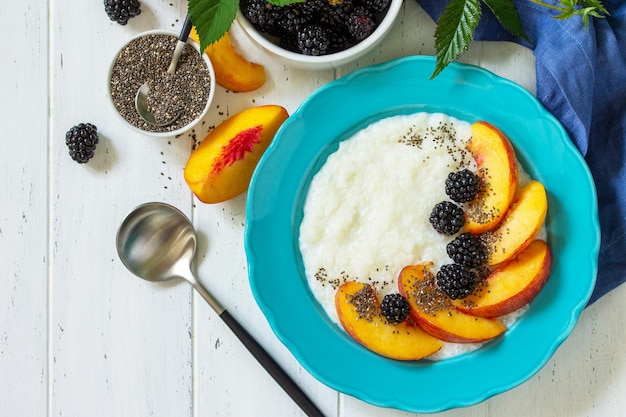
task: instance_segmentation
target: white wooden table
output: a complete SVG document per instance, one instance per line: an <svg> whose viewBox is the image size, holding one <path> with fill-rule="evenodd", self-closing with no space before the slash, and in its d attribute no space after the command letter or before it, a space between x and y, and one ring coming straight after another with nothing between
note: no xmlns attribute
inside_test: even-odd
<svg viewBox="0 0 626 417"><path fill-rule="evenodd" d="M131 132L120 123L106 99L107 68L117 49L132 36L147 29L166 28L178 31L186 10L186 0L142 0L142 14L122 27L108 19L101 1L45 1L26 0L0 2L1 53L0 114L1 141L0 240L0 417L66 416L84 417L139 416L302 416L302 412L254 360L204 302L186 284L156 285L136 279L121 264L115 250L115 233L123 217L136 205L152 200L174 204L191 217L201 236L199 274L204 283L244 326L256 337L329 417L406 416L404 412L375 407L324 386L305 371L272 332L250 293L243 242L245 195L219 205L205 205L194 200L183 179L183 168L194 140L190 133L178 138L154 139ZM626 409L626 333L624 324L626 288L620 288L586 310L571 336L539 373L517 388L469 408L441 413L446 416L624 416ZM434 23L412 0L408 0L392 32L378 49L353 65L334 71L307 72L284 66L250 44L236 25L231 30L243 54L267 67L268 82L258 91L238 95L218 87L212 112L193 134L199 141L214 124L253 104L276 103L293 112L314 89L359 67L406 55L433 54ZM535 91L534 59L530 51L509 43L474 43L462 61L480 65ZM68 156L63 135L73 124L90 121L98 126L101 139L95 158L86 165L77 164Z"/></svg>

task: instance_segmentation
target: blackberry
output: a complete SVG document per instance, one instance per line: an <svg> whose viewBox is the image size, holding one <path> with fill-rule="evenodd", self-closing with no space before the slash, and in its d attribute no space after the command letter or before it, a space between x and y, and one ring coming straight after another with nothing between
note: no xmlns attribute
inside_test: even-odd
<svg viewBox="0 0 626 417"><path fill-rule="evenodd" d="M346 22L347 31L354 41L359 42L368 37L377 28L377 23L373 14L363 7L355 7L350 13Z"/></svg>
<svg viewBox="0 0 626 417"><path fill-rule="evenodd" d="M350 14L354 8L353 0L344 0L342 1L336 1L331 3L324 9L322 11L320 15L320 19L322 23L327 24L331 26L345 26L346 23Z"/></svg>
<svg viewBox="0 0 626 417"><path fill-rule="evenodd" d="M386 10L391 2L391 0L362 0L361 3L369 10L374 14L381 13Z"/></svg>
<svg viewBox="0 0 626 417"><path fill-rule="evenodd" d="M458 232L463 227L465 220L463 210L454 203L448 201L444 201L435 205L435 206L431 212L429 220L434 229L438 232L448 235L452 235Z"/></svg>
<svg viewBox="0 0 626 417"><path fill-rule="evenodd" d="M69 153L73 160L77 161L79 163L86 163L94 156L94 152L99 140L97 132L97 127L89 123L81 123L74 126L66 132L66 144L69 149Z"/></svg>
<svg viewBox="0 0 626 417"><path fill-rule="evenodd" d="M395 293L387 294L383 299L380 306L382 315L386 318L389 323L396 324L403 322L409 316L410 310L408 301L401 294Z"/></svg>
<svg viewBox="0 0 626 417"><path fill-rule="evenodd" d="M138 0L104 0L103 3L107 14L112 21L115 21L121 25L126 25L129 19L138 15L141 13L140 4Z"/></svg>
<svg viewBox="0 0 626 417"><path fill-rule="evenodd" d="M330 32L330 41L328 49L328 53L334 53L342 51L346 49L352 45L345 33L336 28L332 28Z"/></svg>
<svg viewBox="0 0 626 417"><path fill-rule="evenodd" d="M281 32L278 27L278 23L282 16L283 12L283 8L275 6L265 0L244 0L241 5L241 11L244 16L257 30L273 35L277 35Z"/></svg>
<svg viewBox="0 0 626 417"><path fill-rule="evenodd" d="M285 6L282 15L278 21L278 28L284 35L291 36L297 35L300 28L301 28L312 20L312 15L304 12L298 4Z"/></svg>
<svg viewBox="0 0 626 417"><path fill-rule="evenodd" d="M327 54L330 43L330 30L320 25L308 24L299 29L297 34L298 48L302 54L315 56Z"/></svg>
<svg viewBox="0 0 626 417"><path fill-rule="evenodd" d="M299 6L304 13L312 15L319 14L323 12L329 6L329 2L326 0L307 0L304 2L294 4Z"/></svg>
<svg viewBox="0 0 626 417"><path fill-rule="evenodd" d="M446 245L446 249L450 258L456 263L469 268L476 268L486 263L487 257L487 251L480 237L471 234L466 232L462 234Z"/></svg>
<svg viewBox="0 0 626 417"><path fill-rule="evenodd" d="M479 176L467 169L461 171L450 173L446 179L445 188L446 194L454 201L459 203L472 201L477 196L480 186Z"/></svg>
<svg viewBox="0 0 626 417"><path fill-rule="evenodd" d="M438 287L452 299L461 299L470 295L476 286L475 274L466 268L458 264L447 264L442 266L436 275L436 280Z"/></svg>
<svg viewBox="0 0 626 417"><path fill-rule="evenodd" d="M279 39L279 46L284 49L297 53L300 53L298 46L297 38L294 36L281 36Z"/></svg>

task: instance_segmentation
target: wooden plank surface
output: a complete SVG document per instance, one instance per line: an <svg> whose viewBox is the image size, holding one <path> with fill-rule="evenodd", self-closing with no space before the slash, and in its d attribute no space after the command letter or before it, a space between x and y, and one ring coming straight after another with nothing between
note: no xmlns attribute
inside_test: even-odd
<svg viewBox="0 0 626 417"><path fill-rule="evenodd" d="M0 146L2 189L0 193L0 249L3 271L0 283L0 416L300 416L304 414L270 378L187 283L156 285L136 279L120 264L115 249L115 233L124 216L136 205L149 201L163 201L177 206L192 218L200 237L198 275L211 291L293 377L329 417L396 417L413 415L395 410L375 407L326 387L306 372L271 331L249 289L243 242L245 195L219 205L205 205L193 199L182 178L182 170L193 144L204 136L212 126L250 105L276 103L293 112L313 90L360 67L407 55L433 53L434 22L411 0L406 1L399 19L384 43L359 61L340 69L314 72L295 69L278 62L251 44L236 25L232 27L233 39L246 56L265 65L270 79L259 91L236 94L217 87L213 110L196 130L177 138L153 139L131 132L117 119L107 98L106 81L110 61L125 42L140 31L162 27L177 32L186 11L186 0L143 0L142 13L123 27L109 20L100 1L88 2L36 1L0 3L0 22L5 41L0 44L3 59L0 121L4 134ZM585 311L571 337L560 347L548 364L526 383L476 406L437 414L450 417L591 416L621 416L626 405L622 392L626 386L625 288L620 288ZM533 53L515 44L475 43L461 61L480 65L535 92ZM88 165L78 165L68 157L63 135L72 125L85 121L98 125L101 140L95 157Z"/></svg>

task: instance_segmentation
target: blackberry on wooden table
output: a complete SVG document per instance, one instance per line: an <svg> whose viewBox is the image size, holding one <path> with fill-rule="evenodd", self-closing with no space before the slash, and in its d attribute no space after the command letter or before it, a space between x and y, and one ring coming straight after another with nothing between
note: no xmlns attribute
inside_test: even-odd
<svg viewBox="0 0 626 417"><path fill-rule="evenodd" d="M94 152L99 141L99 139L96 126L90 123L81 123L74 126L65 133L66 143L69 150L69 153L72 159L79 163L86 163L94 156Z"/></svg>
<svg viewBox="0 0 626 417"><path fill-rule="evenodd" d="M141 13L140 4L138 0L105 0L103 1L106 13L112 21L115 21L121 25L126 25L129 19L138 15Z"/></svg>

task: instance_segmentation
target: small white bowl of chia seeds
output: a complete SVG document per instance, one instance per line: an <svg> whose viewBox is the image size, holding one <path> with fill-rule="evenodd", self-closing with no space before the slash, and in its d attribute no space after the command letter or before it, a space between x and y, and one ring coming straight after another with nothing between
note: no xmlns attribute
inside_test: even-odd
<svg viewBox="0 0 626 417"><path fill-rule="evenodd" d="M176 33L162 30L153 30L141 33L134 37L118 51L112 61L108 76L108 90L112 105L124 124L133 130L148 136L159 137L177 136L194 127L207 113L213 100L215 88L215 74L211 61L205 53L200 54L199 45L189 38L173 75L167 73L178 38ZM150 87L150 94L148 98L148 105L157 123L171 120L172 116L182 111L179 118L171 124L164 126L158 126L147 123L139 114L135 107L135 96L140 86L146 81Z"/></svg>

